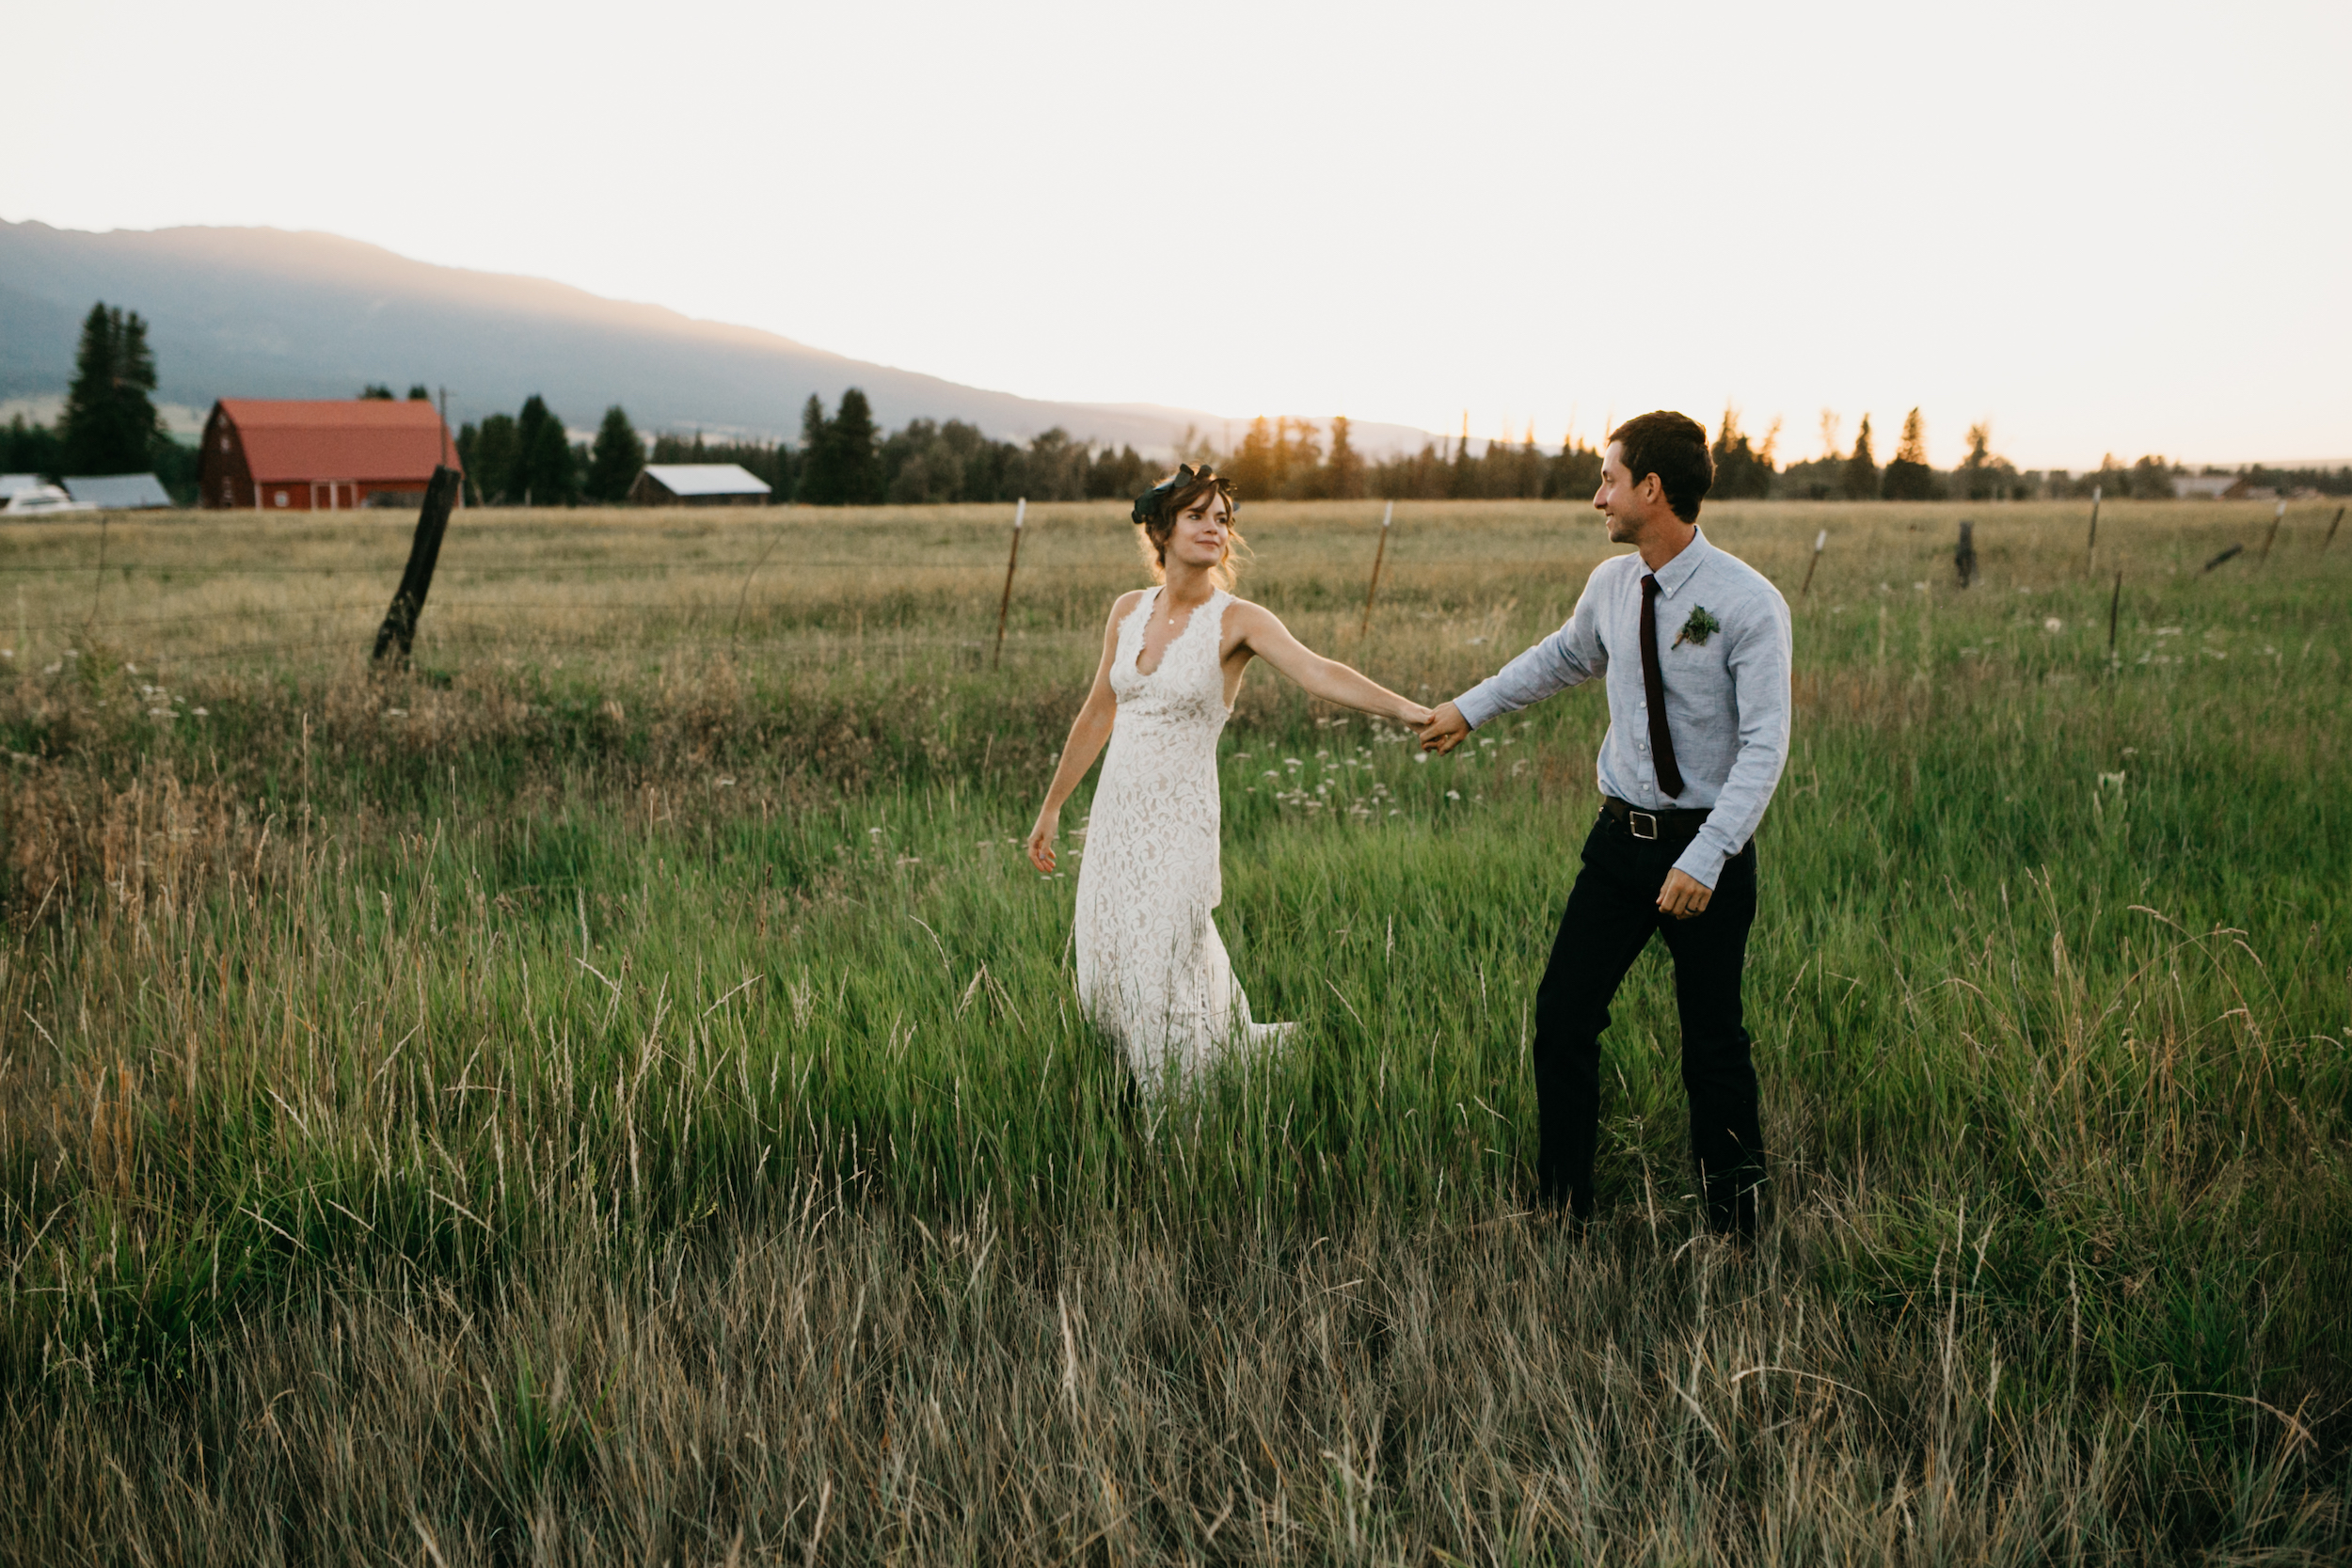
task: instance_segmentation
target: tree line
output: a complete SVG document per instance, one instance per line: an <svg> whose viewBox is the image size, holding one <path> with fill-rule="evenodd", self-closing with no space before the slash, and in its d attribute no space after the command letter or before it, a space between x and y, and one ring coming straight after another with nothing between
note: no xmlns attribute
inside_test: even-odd
<svg viewBox="0 0 2352 1568"><path fill-rule="evenodd" d="M638 475L647 464L733 462L770 485L772 499L818 505L906 504L1098 499L1141 493L1159 474L1131 445L1116 449L1076 439L1057 426L1024 443L993 439L965 421L918 419L887 435L878 426L866 393L848 388L832 412L813 394L804 408L799 443L639 433L622 405L609 406L592 441L569 443L562 421L535 393L516 416L497 415L461 426L455 442L477 504L615 504L626 500Z"/></svg>
<svg viewBox="0 0 2352 1568"><path fill-rule="evenodd" d="M2109 499L2170 499L2176 497L2175 477L2189 475L2189 467L2149 453L2127 465L2109 452L2095 470L2023 470L1993 450L1990 421L1978 421L1965 429L1965 454L1950 470L1934 469L1928 462L1922 416L1916 406L1906 415L1893 453L1882 468L1874 457L1870 416L1863 415L1851 450L1841 449L1841 420L1832 410L1821 413L1822 456L1788 465L1755 494L1809 499L1970 500L2090 499L2096 492ZM2335 496L2352 495L2352 467L2283 470L2254 465L2234 470L2205 467L2203 473L2243 472L2251 483L2287 493L2304 489ZM1717 494L1723 494L1724 447L1719 436ZM1723 430L1736 433L1737 410L1726 409ZM1769 471L1771 440L1766 440L1764 467Z"/></svg>
<svg viewBox="0 0 2352 1568"><path fill-rule="evenodd" d="M798 444L657 434L648 443L618 404L608 409L595 440L566 447L562 423L535 395L516 416L497 416L461 430L457 439L478 501L513 504L618 503L646 463L736 463L771 485L773 500L821 505L1102 499L1140 494L1164 469L1134 451L1076 439L1057 426L1023 443L993 439L964 421L918 419L884 434L862 390L850 388L831 413L816 395L806 402ZM1491 439L1475 452L1466 423L1460 436L1370 460L1355 446L1350 420L1257 418L1229 451L1190 428L1177 444L1177 460L1216 465L1248 499L1585 499L1598 487L1602 454L1571 432L1555 450L1540 444L1531 425L1518 440ZM1963 458L1948 470L1930 464L1921 410L1909 410L1887 461L1879 462L1870 415L1863 415L1850 449L1842 440L1842 419L1824 410L1820 456L1782 463L1780 420L1758 436L1745 430L1738 407L1725 406L1712 442L1715 499L1970 500L2088 498L2096 485L2109 498L2170 499L2181 467L2151 453L2127 466L2111 456L2089 472L2023 470L1994 450L1989 420L1967 427ZM2352 469L2280 471L2249 469L2256 483L2352 495Z"/></svg>
<svg viewBox="0 0 2352 1568"><path fill-rule="evenodd" d="M815 394L805 403L798 443L639 433L621 405L609 406L592 441L566 443L562 420L534 394L516 416L497 415L461 427L455 441L476 504L615 504L625 500L646 464L733 462L771 486L772 499L816 505L914 504L1117 499L1138 495L1159 478L1167 465L1146 459L1133 448L1080 440L1056 426L1024 442L995 439L963 420L917 419L885 434L862 389L850 388L831 412ZM1589 443L1568 440L1557 453L1539 449L1531 430L1520 443L1492 442L1473 456L1469 436L1368 462L1353 445L1348 420L1341 416L1325 428L1312 420L1257 419L1230 453L1190 429L1177 445L1179 460L1214 463L1250 499L1581 499L1597 487L1601 457Z"/></svg>
<svg viewBox="0 0 2352 1568"><path fill-rule="evenodd" d="M806 401L798 444L658 434L648 443L618 404L609 407L593 440L572 443L563 420L534 393L516 411L464 424L454 439L476 504L571 505L623 502L646 463L737 463L771 486L772 499L821 505L1102 499L1140 494L1164 469L1134 451L1076 438L1057 426L1023 442L994 439L964 421L914 419L895 432L882 432L862 389L848 388L831 413L815 394ZM1180 461L1215 463L1248 499L1586 499L1597 486L1602 457L1589 442L1566 435L1555 451L1538 444L1532 425L1518 440L1490 440L1473 456L1467 423L1459 436L1367 461L1343 416L1324 422L1283 417L1253 420L1233 450L1223 451L1191 429L1177 445ZM2150 453L2126 466L2112 454L2085 473L2025 471L1993 450L1989 421L1968 426L1964 457L1950 470L1930 465L1920 409L1906 414L1892 456L1879 464L1867 413L1848 449L1837 414L1822 411L1820 456L1780 464L1778 420L1758 439L1744 432L1737 407L1725 407L1713 442L1715 498L1908 500L2107 497L2168 499L2185 467ZM157 371L142 316L98 301L83 323L72 386L55 428L16 416L0 432L0 470L57 477L152 471L183 505L194 499L199 454L167 433L152 401ZM2258 486L2352 496L2352 468L2279 470L2257 466L2242 471ZM369 383L359 398L392 400L389 384ZM428 388L412 385L407 399L431 402Z"/></svg>

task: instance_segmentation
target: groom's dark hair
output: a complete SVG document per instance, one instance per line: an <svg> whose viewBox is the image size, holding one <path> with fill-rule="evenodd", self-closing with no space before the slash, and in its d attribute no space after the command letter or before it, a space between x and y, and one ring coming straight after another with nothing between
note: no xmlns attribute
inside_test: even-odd
<svg viewBox="0 0 2352 1568"><path fill-rule="evenodd" d="M1714 470L1704 426L1679 412L1655 411L1632 418L1609 434L1607 440L1620 445L1623 464L1636 485L1650 473L1658 474L1666 501L1676 515L1685 522L1695 523L1703 499L1713 483Z"/></svg>

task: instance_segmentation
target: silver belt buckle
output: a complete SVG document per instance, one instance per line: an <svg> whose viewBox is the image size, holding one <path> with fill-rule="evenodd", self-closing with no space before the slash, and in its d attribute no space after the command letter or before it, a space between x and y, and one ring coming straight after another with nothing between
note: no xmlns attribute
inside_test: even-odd
<svg viewBox="0 0 2352 1568"><path fill-rule="evenodd" d="M1653 814L1638 810L1629 809L1628 815L1628 824L1632 836L1639 840L1655 841L1659 836L1657 816ZM1646 822L1647 832L1643 830Z"/></svg>

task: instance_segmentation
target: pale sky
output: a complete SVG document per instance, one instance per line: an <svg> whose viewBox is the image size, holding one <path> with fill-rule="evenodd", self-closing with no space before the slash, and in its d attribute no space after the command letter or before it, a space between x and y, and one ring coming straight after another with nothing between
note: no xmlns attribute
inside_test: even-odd
<svg viewBox="0 0 2352 1568"><path fill-rule="evenodd" d="M2210 461L2352 456L2351 4L1479 5L500 5L16 0L0 158L0 216L93 230L208 224L327 230L436 262L532 275L777 332L824 349L1037 397L1365 418L1557 440L1655 405L1714 422L1728 399L1754 430L1785 417L1784 456L1817 452L1820 410L1872 417L1883 460L1907 408L1922 406L1934 462L1955 461L1968 422L1990 418L1997 448L2026 467L2094 467L2103 451Z"/></svg>

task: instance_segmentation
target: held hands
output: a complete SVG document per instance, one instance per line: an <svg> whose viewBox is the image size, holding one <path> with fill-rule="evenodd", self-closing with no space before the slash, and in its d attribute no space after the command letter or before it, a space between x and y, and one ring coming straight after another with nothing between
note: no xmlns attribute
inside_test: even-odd
<svg viewBox="0 0 2352 1568"><path fill-rule="evenodd" d="M1454 749L1470 732L1470 727L1454 702L1449 701L1429 711L1428 717L1417 726L1422 750L1444 754Z"/></svg>
<svg viewBox="0 0 2352 1568"><path fill-rule="evenodd" d="M1677 868L1670 871L1658 897L1657 909L1677 919L1687 919L1704 912L1711 899L1711 890ZM1470 736L1470 728L1454 703L1449 701L1429 713L1427 719L1417 726L1422 749L1445 755Z"/></svg>

